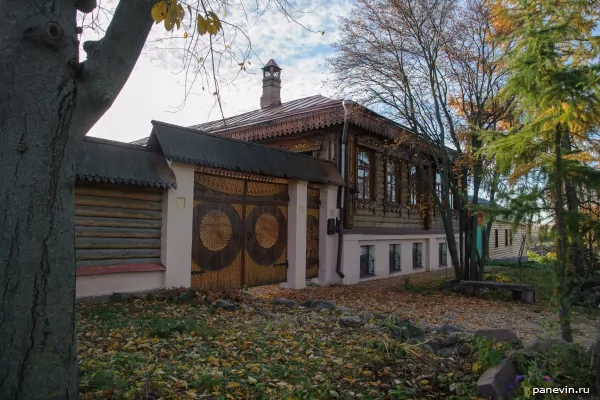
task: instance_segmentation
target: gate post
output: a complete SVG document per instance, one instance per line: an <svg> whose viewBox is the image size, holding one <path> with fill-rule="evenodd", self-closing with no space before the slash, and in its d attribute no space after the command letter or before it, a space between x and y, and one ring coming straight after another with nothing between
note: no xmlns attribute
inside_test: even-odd
<svg viewBox="0 0 600 400"><path fill-rule="evenodd" d="M288 221L287 250L288 260L287 281L281 284L282 287L292 289L301 289L306 287L306 243L307 195L308 181L290 181L288 185L289 202L288 207Z"/></svg>
<svg viewBox="0 0 600 400"><path fill-rule="evenodd" d="M182 286L187 288L191 286L191 259L194 189L195 167L188 165L172 164L171 168L175 175L177 183L177 189L166 189L163 205L162 243L161 250L161 261L165 268L165 288Z"/></svg>
<svg viewBox="0 0 600 400"><path fill-rule="evenodd" d="M338 233L331 235L327 233L327 219L337 219L338 215L337 200L338 186L332 185L322 185L321 188L320 198L321 202L319 216L319 266L318 285L327 285L341 282L335 271L336 267L338 243Z"/></svg>

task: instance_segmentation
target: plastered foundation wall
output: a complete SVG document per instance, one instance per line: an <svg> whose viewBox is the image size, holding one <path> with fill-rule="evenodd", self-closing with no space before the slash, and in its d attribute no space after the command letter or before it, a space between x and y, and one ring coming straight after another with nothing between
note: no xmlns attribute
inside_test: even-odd
<svg viewBox="0 0 600 400"><path fill-rule="evenodd" d="M447 252L447 266L440 265L439 248L439 243L446 243L445 235L441 234L430 235L345 235L344 240L342 258L342 271L344 275L343 284L352 284L364 281L421 272L434 271L445 268L452 268L451 260ZM360 264L361 246L372 246L369 252L374 257L374 276L360 277ZM396 251L400 251L401 263L401 271L390 271L390 248L392 244L396 244ZM413 247L416 243L421 253L421 267L413 268Z"/></svg>

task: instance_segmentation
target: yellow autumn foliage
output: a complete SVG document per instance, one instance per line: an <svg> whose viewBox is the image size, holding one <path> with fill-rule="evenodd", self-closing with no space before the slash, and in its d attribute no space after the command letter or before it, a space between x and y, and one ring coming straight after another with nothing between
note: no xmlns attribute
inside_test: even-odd
<svg viewBox="0 0 600 400"><path fill-rule="evenodd" d="M151 15L156 24L164 21L164 26L167 31L172 31L175 26L179 29L183 18L185 14L185 12L182 5L177 2L177 0L161 0L152 7L151 11Z"/></svg>
<svg viewBox="0 0 600 400"><path fill-rule="evenodd" d="M504 275L500 274L485 274L484 276L484 280L502 283L512 283L512 280L508 277Z"/></svg>
<svg viewBox="0 0 600 400"><path fill-rule="evenodd" d="M185 15L185 11L181 3L176 0L161 0L154 5L151 10L151 16L157 25L158 24L164 21L165 29L169 32L173 30L175 26L180 29L182 21ZM200 35L204 35L208 33L210 35L216 35L222 28L222 23L218 16L213 11L208 11L205 16L198 14L197 19L197 24L196 29ZM188 38L187 31L183 37ZM191 14L192 10L191 9L188 5L188 9Z"/></svg>
<svg viewBox="0 0 600 400"><path fill-rule="evenodd" d="M210 35L216 35L222 28L221 22L218 17L213 11L209 11L206 17L201 16L203 15L198 15L197 20L197 26L198 32L201 36L207 33Z"/></svg>

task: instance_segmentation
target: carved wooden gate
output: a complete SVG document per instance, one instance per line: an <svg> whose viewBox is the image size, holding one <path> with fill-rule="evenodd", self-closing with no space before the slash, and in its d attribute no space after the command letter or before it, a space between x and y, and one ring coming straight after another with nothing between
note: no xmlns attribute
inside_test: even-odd
<svg viewBox="0 0 600 400"><path fill-rule="evenodd" d="M318 276L319 260L319 219L320 197L320 192L319 188L314 188L308 187L307 206L307 230L306 265L306 278L315 278Z"/></svg>
<svg viewBox="0 0 600 400"><path fill-rule="evenodd" d="M216 291L281 282L287 281L287 206L289 199L286 183L281 182L273 183L225 177L196 172L194 194L194 213L192 255L192 285L205 290Z"/></svg>

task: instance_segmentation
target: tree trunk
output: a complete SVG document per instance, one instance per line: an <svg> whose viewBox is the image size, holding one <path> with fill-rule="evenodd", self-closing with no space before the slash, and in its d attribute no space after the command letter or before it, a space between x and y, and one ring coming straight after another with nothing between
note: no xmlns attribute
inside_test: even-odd
<svg viewBox="0 0 600 400"><path fill-rule="evenodd" d="M78 44L75 33L76 13L73 1L33 2L2 0L0 4L0 111L0 128L2 143L0 147L0 268L0 329L0 392L5 399L77 399L75 324L75 272L73 198L73 162L71 156L75 142L70 134L70 127L77 101L77 83L67 61L78 60Z"/></svg>
<svg viewBox="0 0 600 400"><path fill-rule="evenodd" d="M482 170L481 161L477 159L474 170L473 177L473 184L474 192L473 190L472 212L470 224L471 248L470 254L472 275L470 279L479 280L483 279L483 265L484 263L482 257L479 257L477 250L478 220L478 211L477 211L479 191L480 187ZM473 147L478 144L474 137L473 139Z"/></svg>
<svg viewBox="0 0 600 400"><path fill-rule="evenodd" d="M598 315L597 329L597 333L596 342L594 346L595 367L596 369L596 380L595 384L597 393L600 393L600 312Z"/></svg>
<svg viewBox="0 0 600 400"><path fill-rule="evenodd" d="M562 148L561 139L562 135L560 123L556 126L555 139L555 177L554 181L555 189L555 222L557 233L557 260L555 263L555 273L557 284L557 291L559 307L559 320L563 341L572 342L572 332L570 324L570 305L568 297L567 272L568 264L568 249L563 200L563 191Z"/></svg>
<svg viewBox="0 0 600 400"><path fill-rule="evenodd" d="M5 399L74 399L78 397L75 331L75 267L73 194L74 178L73 163L77 148L86 133L110 106L128 78L140 54L152 24L150 16L151 1L141 0L120 2L100 46L95 46L85 63L79 64L79 44L76 33L76 7L90 7L89 0L62 0L46 1L0 0L0 157L0 324L0 398Z"/></svg>
<svg viewBox="0 0 600 400"><path fill-rule="evenodd" d="M582 255L583 255L580 231L579 202L577 192L570 179L566 177L564 179L565 187L566 203L569 216L568 221L568 237L569 235L573 251L573 256L572 265L574 274L584 275L584 264ZM571 151L571 141L568 133L562 137L562 148L569 152Z"/></svg>

